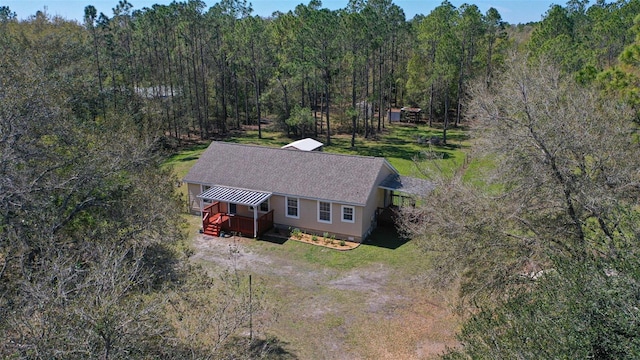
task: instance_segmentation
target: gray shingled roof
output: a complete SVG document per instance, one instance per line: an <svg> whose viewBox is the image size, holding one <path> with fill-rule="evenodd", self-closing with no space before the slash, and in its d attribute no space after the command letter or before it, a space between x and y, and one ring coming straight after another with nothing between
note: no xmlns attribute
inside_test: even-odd
<svg viewBox="0 0 640 360"><path fill-rule="evenodd" d="M413 195L424 196L430 193L436 186L428 180L398 175L399 174L389 174L379 185L379 187L384 189L402 192L408 194Z"/></svg>
<svg viewBox="0 0 640 360"><path fill-rule="evenodd" d="M385 166L396 172L384 158L342 155L323 152L292 151L284 149L219 142L213 142L201 156L185 177L183 182L224 186L268 192L280 195L287 195L306 198L319 199L357 205L364 205L372 191L378 186L376 179Z"/></svg>

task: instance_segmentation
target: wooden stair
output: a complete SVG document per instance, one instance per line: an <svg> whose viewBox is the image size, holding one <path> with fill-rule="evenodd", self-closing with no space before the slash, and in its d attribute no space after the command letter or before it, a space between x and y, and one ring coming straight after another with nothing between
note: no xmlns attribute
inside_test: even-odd
<svg viewBox="0 0 640 360"><path fill-rule="evenodd" d="M221 214L214 214L211 219L211 220L203 230L204 234L217 237L220 236L221 229L221 225L219 221L221 216Z"/></svg>
<svg viewBox="0 0 640 360"><path fill-rule="evenodd" d="M218 237L220 234L220 227L219 225L209 224L204 230L204 234Z"/></svg>

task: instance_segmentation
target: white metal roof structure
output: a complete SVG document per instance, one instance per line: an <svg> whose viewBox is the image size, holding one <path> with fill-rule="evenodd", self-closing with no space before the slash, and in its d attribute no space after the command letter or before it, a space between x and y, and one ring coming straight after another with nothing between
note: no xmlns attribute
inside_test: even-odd
<svg viewBox="0 0 640 360"><path fill-rule="evenodd" d="M272 193L268 192L256 191L223 186L214 186L197 196L203 199L214 201L219 201L240 204L238 205L243 205L256 207L271 197Z"/></svg>
<svg viewBox="0 0 640 360"><path fill-rule="evenodd" d="M306 138L304 139L298 140L281 147L284 149L295 149L303 151L313 151L318 149L322 147L324 144L311 138Z"/></svg>

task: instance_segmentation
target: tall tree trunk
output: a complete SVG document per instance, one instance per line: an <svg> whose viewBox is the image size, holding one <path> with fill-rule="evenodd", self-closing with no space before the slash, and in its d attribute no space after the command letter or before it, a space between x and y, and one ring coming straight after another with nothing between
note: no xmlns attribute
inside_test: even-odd
<svg viewBox="0 0 640 360"><path fill-rule="evenodd" d="M228 116L227 107L227 63L227 59L224 51L219 53L220 58L218 60L218 73L220 84L220 93L216 94L220 101L220 105L222 114L218 116L217 126L219 130L222 134L226 134L226 124ZM221 40L221 34L219 33L216 38L217 45L218 49L222 47Z"/></svg>
<svg viewBox="0 0 640 360"><path fill-rule="evenodd" d="M236 124L237 129L241 128L239 112L239 97L238 80L238 76L236 71L234 70L233 74L234 84L234 108Z"/></svg>
<svg viewBox="0 0 640 360"><path fill-rule="evenodd" d="M163 137L167 132L171 135L171 121L169 113L169 108L168 104L164 101L164 97L166 90L166 67L163 60L163 56L161 52L158 48L159 39L156 37L154 37L154 52L155 62L160 67L161 75L161 79L160 84L155 85L155 95L156 99L160 102L163 111L166 124L162 130Z"/></svg>
<svg viewBox="0 0 640 360"><path fill-rule="evenodd" d="M204 36L201 29L199 36L199 41L197 41L199 53L201 71L200 71L202 86L202 99L204 119L205 127L205 131L208 138L209 132L210 115L209 112L209 100L207 80L207 65L205 61L204 50L204 41L202 40Z"/></svg>
<svg viewBox="0 0 640 360"><path fill-rule="evenodd" d="M283 92L283 98L285 110L285 117L287 120L290 116L290 107L288 97L288 91L287 87L280 77L277 78Z"/></svg>
<svg viewBox="0 0 640 360"><path fill-rule="evenodd" d="M199 88L198 81L198 77L196 63L196 53L195 44L192 44L191 64L193 79L193 86L195 93L195 107L198 123L200 136L201 140L205 138L204 126L203 121L201 110Z"/></svg>
<svg viewBox="0 0 640 360"><path fill-rule="evenodd" d="M430 91L429 110L429 127L432 127L432 123L434 115L434 104L435 90L434 83L432 82L430 87Z"/></svg>
<svg viewBox="0 0 640 360"><path fill-rule="evenodd" d="M371 94L372 96L371 98L372 112L370 120L370 132L373 134L375 131L375 125L374 118L375 120L376 97L376 69L377 71L375 51L372 55L371 63L371 72L372 70L371 81L372 90Z"/></svg>
<svg viewBox="0 0 640 360"><path fill-rule="evenodd" d="M326 116L327 138L327 145L331 145L331 141L330 120L330 101L329 86L331 78L330 72L328 68L325 68L325 88L324 86L326 101Z"/></svg>
<svg viewBox="0 0 640 360"><path fill-rule="evenodd" d="M111 57L111 69L112 87L113 105L114 109L114 113L117 112L117 94L116 73L117 70L115 49L113 47L110 49Z"/></svg>
<svg viewBox="0 0 640 360"><path fill-rule="evenodd" d="M258 76L254 74L255 88L255 93L256 109L257 113L258 129L258 138L262 140L261 133L261 116L260 95L260 80Z"/></svg>
<svg viewBox="0 0 640 360"><path fill-rule="evenodd" d="M174 85L173 81L174 77L172 70L171 58L170 53L169 46L171 45L169 39L167 35L167 31L169 31L169 27L165 20L163 32L164 38L164 51L166 59L168 75L169 88L170 92L169 97L170 106L172 114L172 120L174 133L174 137L180 141L180 138L178 130L178 122L176 114L176 106L174 100L175 95L174 92Z"/></svg>
<svg viewBox="0 0 640 360"><path fill-rule="evenodd" d="M487 44L488 42L487 55L487 67L486 80L487 88L491 88L491 79L493 76L493 48L495 44L496 39L495 30L490 28Z"/></svg>
<svg viewBox="0 0 640 360"><path fill-rule="evenodd" d="M365 69L365 84L364 109L364 138L368 138L370 134L369 117L369 97L370 91L369 93L370 67L370 61L371 60L367 59Z"/></svg>
<svg viewBox="0 0 640 360"><path fill-rule="evenodd" d="M449 92L445 90L445 108L443 132L443 144L447 145L447 131L449 123Z"/></svg>
<svg viewBox="0 0 640 360"><path fill-rule="evenodd" d="M381 127L383 107L383 90L384 88L382 84L383 72L383 50L384 45L381 45L379 51L378 65L379 69L378 74L378 82L379 80L378 87L379 94L378 107L378 119L377 130L380 134L381 130Z"/></svg>
<svg viewBox="0 0 640 360"><path fill-rule="evenodd" d="M252 37L251 44L251 53L253 64L253 79L255 87L255 96L257 116L258 128L258 136L260 140L262 135L261 130L261 118L260 95L260 75L258 65L258 60L256 59L255 46L254 42Z"/></svg>
<svg viewBox="0 0 640 360"><path fill-rule="evenodd" d="M460 125L460 121L462 104L461 98L462 98L463 87L465 62L465 46L463 41L462 50L462 54L460 62L460 68L457 87L457 105L456 116L455 127L458 127Z"/></svg>
<svg viewBox="0 0 640 360"><path fill-rule="evenodd" d="M103 115L103 119L107 120L106 119L106 107L104 99L103 87L102 78L102 73L99 58L99 51L97 38L96 29L92 23L92 28L94 47L94 51L97 70L98 75L99 93L99 97L101 104Z"/></svg>
<svg viewBox="0 0 640 360"><path fill-rule="evenodd" d="M245 81L245 90L244 94L245 94L244 98L245 110L245 123L246 125L250 125L250 119L249 102L249 98L248 81Z"/></svg>
<svg viewBox="0 0 640 360"><path fill-rule="evenodd" d="M351 147L354 148L355 146L355 141L357 126L357 121L356 98L356 65L354 61L352 72L352 92L351 96L352 104L352 115L351 113L352 121L352 128ZM354 60L355 58L355 50L354 52Z"/></svg>
<svg viewBox="0 0 640 360"><path fill-rule="evenodd" d="M319 123L317 114L318 104L318 96L317 75L317 70L314 70L314 92L313 96L314 106L314 114L315 132L314 136L318 139L318 123ZM320 114L322 117L322 108L320 108Z"/></svg>
<svg viewBox="0 0 640 360"><path fill-rule="evenodd" d="M397 106L397 89L395 89L395 67L398 60L396 35L395 31L392 37L392 41L390 59L391 68L389 85L388 94L389 100L388 98L389 111L393 106ZM390 118L388 118L387 121L390 122Z"/></svg>
<svg viewBox="0 0 640 360"><path fill-rule="evenodd" d="M177 49L178 57L177 69L178 75L177 83L180 90L178 99L177 103L178 103L177 111L179 115L180 125L179 125L182 129L182 131L185 131L188 139L190 136L189 126L185 127L184 111L186 107L184 103L188 96L186 93L187 89L185 82L184 67L182 49L180 45L176 40L176 35L173 31L174 43Z"/></svg>
<svg viewBox="0 0 640 360"><path fill-rule="evenodd" d="M217 96L221 99L221 107L222 113L219 120L218 127L222 134L226 134L226 122L228 117L227 108L227 97L226 70L222 69L220 76L221 76L221 81L222 93Z"/></svg>

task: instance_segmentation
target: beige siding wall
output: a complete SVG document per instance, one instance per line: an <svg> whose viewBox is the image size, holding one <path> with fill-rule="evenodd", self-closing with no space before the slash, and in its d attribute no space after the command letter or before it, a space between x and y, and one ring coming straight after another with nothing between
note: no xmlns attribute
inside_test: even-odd
<svg viewBox="0 0 640 360"><path fill-rule="evenodd" d="M254 210L249 207L250 206L242 205L236 205L236 214L243 216L249 217L253 217L254 215ZM221 207L222 211L227 211L227 204L225 203L221 203ZM258 218L267 212L260 211L258 207ZM269 210L273 209L272 208L270 204Z"/></svg>
<svg viewBox="0 0 640 360"><path fill-rule="evenodd" d="M384 195L385 191L377 187L372 188L372 192L368 199L368 201L363 211L363 222L360 224L362 225L361 232L366 235L372 230L375 220L375 216L377 208L384 207ZM381 170L376 180L376 184L380 184L387 176L393 173L392 170L384 166Z"/></svg>
<svg viewBox="0 0 640 360"><path fill-rule="evenodd" d="M201 190L201 185L188 183L187 185L188 191L188 198L189 204L188 204L190 212L196 214L200 214L201 210L201 204L200 199L196 197L203 192Z"/></svg>
<svg viewBox="0 0 640 360"><path fill-rule="evenodd" d="M361 224L362 220L363 208L358 206L353 206L355 213L354 223L351 223L342 221L342 204L338 203L331 203L331 223L327 223L318 221L318 200L305 199L299 198L299 218L286 217L286 197L275 195L271 197L270 209L274 209L274 222L287 231L289 227L294 228L298 228L306 232L321 235L326 232L340 239L358 241L362 240Z"/></svg>

